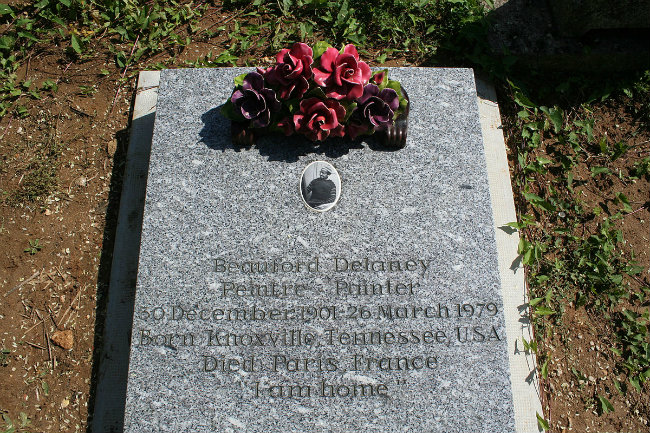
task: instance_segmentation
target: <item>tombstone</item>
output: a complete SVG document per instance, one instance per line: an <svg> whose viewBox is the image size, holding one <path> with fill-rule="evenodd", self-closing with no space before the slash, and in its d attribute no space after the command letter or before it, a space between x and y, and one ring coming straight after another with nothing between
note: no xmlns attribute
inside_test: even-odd
<svg viewBox="0 0 650 433"><path fill-rule="evenodd" d="M506 182L502 198L491 195L487 161L494 155L485 153L473 73L466 69L393 68L389 76L400 81L411 97L408 145L402 150L388 151L372 141L329 140L318 146L300 138L268 135L248 150L232 147L229 123L217 109L231 95L233 78L251 68L163 70L160 77L142 226L124 418L124 432L302 432L474 432L517 433L538 431L534 412L542 413L534 389L535 366L522 350L518 308L524 304L520 271L515 278L511 258L499 263L498 243L507 234L496 228L495 217L503 207L510 211L505 222L514 220L507 168L491 174ZM336 201L324 209L310 202L308 187L325 166L328 179L336 179ZM499 156L506 161L502 141Z"/></svg>

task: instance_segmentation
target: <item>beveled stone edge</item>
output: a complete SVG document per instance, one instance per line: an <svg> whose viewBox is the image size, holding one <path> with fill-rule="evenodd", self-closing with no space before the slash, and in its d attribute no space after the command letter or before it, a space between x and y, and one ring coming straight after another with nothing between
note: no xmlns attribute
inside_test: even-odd
<svg viewBox="0 0 650 433"><path fill-rule="evenodd" d="M542 431L538 425L536 414L543 415L537 369L536 357L533 353L524 351L522 338L529 342L533 337L527 306L528 300L525 282L525 272L518 253L519 235L518 231L501 229L509 222L517 221L505 143L495 88L491 83L479 77L475 77L480 120L487 166L489 186L495 229L504 311L506 331L508 338L508 351L516 429L517 433L536 433Z"/></svg>

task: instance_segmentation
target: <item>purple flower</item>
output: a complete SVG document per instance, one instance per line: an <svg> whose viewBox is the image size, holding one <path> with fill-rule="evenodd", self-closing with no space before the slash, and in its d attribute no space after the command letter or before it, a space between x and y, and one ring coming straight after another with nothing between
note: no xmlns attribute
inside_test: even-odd
<svg viewBox="0 0 650 433"><path fill-rule="evenodd" d="M239 112L244 118L252 121L252 126L259 128L265 127L269 125L272 112L276 112L280 110L281 105L276 96L274 91L264 87L264 79L258 72L251 72L244 78L241 90L236 90L231 97L231 101L235 107L236 112Z"/></svg>
<svg viewBox="0 0 650 433"><path fill-rule="evenodd" d="M396 91L390 88L386 88L380 91L377 85L371 84L367 84L363 90L363 94L357 101L357 107L349 119L348 132L352 139L363 133L373 130L381 130L392 124L394 115L399 106L399 98Z"/></svg>
<svg viewBox="0 0 650 433"><path fill-rule="evenodd" d="M281 99L298 98L302 97L309 87L308 81L312 76L313 50L307 45L303 43L296 43L289 49L283 49L276 55L277 65L265 70L258 68L258 70L271 85L278 86L278 94Z"/></svg>

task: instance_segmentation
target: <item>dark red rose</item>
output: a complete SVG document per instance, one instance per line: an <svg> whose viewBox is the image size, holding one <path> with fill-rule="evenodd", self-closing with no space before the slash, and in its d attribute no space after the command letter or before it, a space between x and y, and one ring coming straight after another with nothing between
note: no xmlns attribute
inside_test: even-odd
<svg viewBox="0 0 650 433"><path fill-rule="evenodd" d="M344 46L343 54L334 48L330 47L323 53L320 59L320 67L313 70L314 76L314 80L317 85L325 88L326 96L339 100L345 99L352 100L359 98L363 93L363 87L368 81L371 75L371 71L369 67L365 62L360 61L356 48L351 44Z"/></svg>
<svg viewBox="0 0 650 433"><path fill-rule="evenodd" d="M318 98L313 97L301 101L299 111L293 115L293 119L296 132L304 134L312 141L324 141L329 135L340 137L344 136L344 127L339 123L345 116L346 112L343 106L337 101L330 99L324 101Z"/></svg>
<svg viewBox="0 0 650 433"><path fill-rule="evenodd" d="M309 46L303 43L296 43L289 49L282 49L276 56L277 64L274 66L265 70L259 70L270 85L277 86L279 99L301 98L307 90L309 86L308 81L312 76L313 51Z"/></svg>

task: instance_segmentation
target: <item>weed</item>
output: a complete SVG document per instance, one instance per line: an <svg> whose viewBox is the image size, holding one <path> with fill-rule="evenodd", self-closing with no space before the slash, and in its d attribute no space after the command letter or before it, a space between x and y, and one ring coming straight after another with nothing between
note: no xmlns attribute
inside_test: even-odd
<svg viewBox="0 0 650 433"><path fill-rule="evenodd" d="M571 115L557 106L549 107L538 105L529 98L524 90L510 81L511 96L519 110L517 124L520 137L512 151L516 162L513 183L518 186L520 221L508 224L522 232L519 248L523 263L528 266L528 278L534 326L540 335L561 321L568 305L607 312L612 319L619 345L611 350L619 357L616 369L626 375L630 385L638 390L650 376L650 341L648 311L621 309L620 304L630 305L630 278L640 273L642 269L634 264L634 254L625 254L621 248L624 243L623 235L617 224L624 215L634 211L624 192L615 190L591 211L585 211L578 188L587 181L576 179L576 173L587 173L597 185L607 185L613 188L615 177L622 182L647 175L650 158L638 161L629 170L629 179L611 163L629 154L631 146L625 141L610 142L606 136L596 138L596 126L588 105L584 105ZM604 415L614 410L607 393L584 397L588 407ZM584 374L572 369L582 388L586 382ZM539 369L543 379L548 373L548 366L544 362ZM625 390L625 383L618 383L617 390ZM524 346L533 347L533 341ZM535 350L541 350L535 341Z"/></svg>
<svg viewBox="0 0 650 433"><path fill-rule="evenodd" d="M14 433L23 432L27 433L28 431L24 429L30 426L31 422L26 413L22 412L19 413L19 418L17 423L14 423L6 412L2 411L2 416L6 429L3 433Z"/></svg>
<svg viewBox="0 0 650 433"><path fill-rule="evenodd" d="M97 88L93 85L85 86L87 85L81 85L83 86L79 86L81 95L87 97L94 95L97 92Z"/></svg>
<svg viewBox="0 0 650 433"><path fill-rule="evenodd" d="M25 252L29 253L30 255L34 255L43 248L40 244L40 240L39 239L35 239L34 241L30 240L28 241L29 243L29 247L25 248L24 251Z"/></svg>
<svg viewBox="0 0 650 433"><path fill-rule="evenodd" d="M8 365L9 359L9 354L11 353L9 349L2 348L1 350L0 348L0 366L4 367Z"/></svg>

